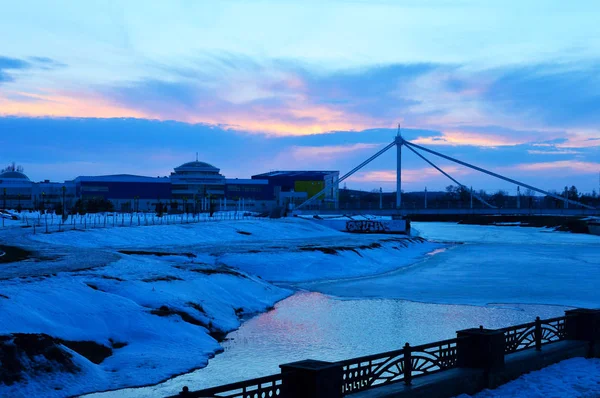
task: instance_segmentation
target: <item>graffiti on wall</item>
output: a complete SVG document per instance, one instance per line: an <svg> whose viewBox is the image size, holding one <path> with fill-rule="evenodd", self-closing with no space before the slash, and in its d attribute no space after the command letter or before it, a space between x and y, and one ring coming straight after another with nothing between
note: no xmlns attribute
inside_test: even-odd
<svg viewBox="0 0 600 398"><path fill-rule="evenodd" d="M390 230L389 226L380 221L365 220L363 221L356 221L352 220L346 222L346 231L351 232L370 233L368 232L377 233L382 233L389 232Z"/></svg>

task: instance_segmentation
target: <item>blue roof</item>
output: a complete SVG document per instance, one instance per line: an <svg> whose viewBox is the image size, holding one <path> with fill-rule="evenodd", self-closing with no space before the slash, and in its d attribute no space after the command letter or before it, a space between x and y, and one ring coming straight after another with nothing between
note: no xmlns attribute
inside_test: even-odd
<svg viewBox="0 0 600 398"><path fill-rule="evenodd" d="M327 175L334 174L339 174L339 171L325 171L315 170L313 171L273 171L266 173L255 175L251 177L254 179L267 178L289 178L291 177L297 179L307 179L322 178Z"/></svg>
<svg viewBox="0 0 600 398"><path fill-rule="evenodd" d="M16 171L6 171L0 174L0 178L9 178L18 179L29 180L29 179L24 173Z"/></svg>
<svg viewBox="0 0 600 398"><path fill-rule="evenodd" d="M171 183L171 180L167 177L152 177L142 176L123 174L118 174L116 175L92 176L80 176L74 179L75 182L135 182L158 183Z"/></svg>
<svg viewBox="0 0 600 398"><path fill-rule="evenodd" d="M232 178L228 178L224 180L226 184L231 185L235 184L242 185L246 184L249 185L268 185L268 180L258 179L244 179Z"/></svg>

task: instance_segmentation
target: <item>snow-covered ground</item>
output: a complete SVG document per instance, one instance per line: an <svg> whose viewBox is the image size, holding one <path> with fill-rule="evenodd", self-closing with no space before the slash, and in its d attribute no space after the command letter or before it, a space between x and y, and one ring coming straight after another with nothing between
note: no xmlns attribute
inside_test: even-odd
<svg viewBox="0 0 600 398"><path fill-rule="evenodd" d="M31 228L7 228L0 230L0 243L22 247L33 251L31 259L21 262L4 264L0 273L0 334L21 333L42 333L68 341L90 341L111 349L113 353L97 365L76 352L61 346L62 350L71 354L80 373L40 372L31 365L25 380L9 386L0 384L0 396L63 396L159 382L171 376L205 366L209 358L222 349L215 339L238 327L246 316L265 310L292 293L291 289L271 284L273 280L290 281L370 275L388 271L414 261L424 254L443 245L394 237L348 235L302 219L253 219L185 224L102 228L33 234Z"/></svg>
<svg viewBox="0 0 600 398"><path fill-rule="evenodd" d="M538 371L528 373L513 381L503 385L493 390L485 390L475 395L474 398L562 398L566 397L591 398L600 397L600 359L573 358L550 366ZM456 398L468 398L468 395L462 395Z"/></svg>
<svg viewBox="0 0 600 398"><path fill-rule="evenodd" d="M275 302L289 295L290 291L272 285L253 277L217 267L184 257L124 256L124 258L105 267L73 273L63 273L50 277L5 280L0 283L0 309L1 313L0 334L13 333L41 333L71 341L93 341L110 348L114 342L127 344L123 348L113 349L113 354L99 365L93 365L74 352L77 363L84 363L87 372L65 378L42 373L29 380L26 385L0 386L0 396L62 396L145 383L156 383L172 375L205 365L207 361L220 347L216 340L209 335L209 330L222 333L239 327L241 316L266 310ZM181 314L189 316L184 322Z"/></svg>

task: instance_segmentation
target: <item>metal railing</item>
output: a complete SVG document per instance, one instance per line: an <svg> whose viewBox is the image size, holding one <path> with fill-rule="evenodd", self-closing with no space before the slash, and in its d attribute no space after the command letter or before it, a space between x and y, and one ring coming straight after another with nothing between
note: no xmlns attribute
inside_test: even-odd
<svg viewBox="0 0 600 398"><path fill-rule="evenodd" d="M403 349L394 351L351 359L339 362L343 370L342 393L346 394L365 390L370 388L403 381L407 384L411 383L412 379L452 368L457 366L457 338L413 347L407 343Z"/></svg>
<svg viewBox="0 0 600 398"><path fill-rule="evenodd" d="M277 374L229 384L191 392L185 387L179 395L188 398L243 398L266 397L275 397L286 398L284 390L282 374Z"/></svg>
<svg viewBox="0 0 600 398"><path fill-rule="evenodd" d="M326 381L343 396L373 388L400 382L410 385L413 379L466 365L459 362L460 349L463 356L468 355L466 351L474 349L473 340L466 336L415 346L406 345L401 349L330 363L323 362L338 369L339 375ZM534 348L541 351L542 346L567 339L567 318L576 321L577 314L541 320L538 316L534 322L493 330L493 332L503 334L504 338L500 340L500 356ZM268 397L297 397L292 392L299 387L289 373L282 371L281 374L273 375L192 392L186 386L176 397L241 398ZM600 323L600 309L596 312ZM482 328L477 330L486 331Z"/></svg>
<svg viewBox="0 0 600 398"><path fill-rule="evenodd" d="M499 329L504 332L505 338L505 355L534 347L539 351L542 345L566 339L565 331L566 317L560 317L542 320L538 316L535 322Z"/></svg>

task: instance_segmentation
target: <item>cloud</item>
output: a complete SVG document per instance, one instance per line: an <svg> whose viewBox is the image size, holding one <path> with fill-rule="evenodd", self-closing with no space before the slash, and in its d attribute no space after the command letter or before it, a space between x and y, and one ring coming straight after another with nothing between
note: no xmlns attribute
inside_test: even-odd
<svg viewBox="0 0 600 398"><path fill-rule="evenodd" d="M536 155L567 155L578 154L582 153L580 151L572 150L547 150L549 151L542 150L527 150L528 155L529 154Z"/></svg>
<svg viewBox="0 0 600 398"><path fill-rule="evenodd" d="M474 69L461 65L428 63L416 64L392 64L350 69L328 70L293 60L261 59L233 54L212 53L172 64L146 63L145 73L136 79L80 85L67 84L49 88L43 84L29 89L14 83L0 95L0 113L4 115L75 117L132 117L217 126L223 130L240 131L272 137L327 135L315 146L384 142L391 138L396 123L401 122L405 136L416 143L441 147L471 147L490 148L547 143L561 149L594 148L600 144L596 120L600 114L578 104L596 104L597 66L593 64L509 66L492 69ZM45 57L30 57L25 60L11 59L4 64L42 69L44 65L59 68L61 64ZM560 93L550 98L543 84L549 84ZM555 120L547 117L556 107L563 117ZM6 83L14 77L0 70L0 79ZM364 132L360 139L356 139L356 132Z"/></svg>
<svg viewBox="0 0 600 398"><path fill-rule="evenodd" d="M0 69L9 70L7 69L15 70L22 69L26 69L31 67L31 64L23 60L19 59L0 56Z"/></svg>
<svg viewBox="0 0 600 398"><path fill-rule="evenodd" d="M30 57L29 60L0 56L0 83L15 82L14 74L20 71L40 69L49 70L65 66L66 65L49 58L43 57Z"/></svg>
<svg viewBox="0 0 600 398"><path fill-rule="evenodd" d="M10 82L14 82L14 77L8 71L22 70L30 67L30 64L28 62L18 59L0 56L0 84Z"/></svg>
<svg viewBox="0 0 600 398"><path fill-rule="evenodd" d="M532 171L536 172L545 171L560 171L581 174L597 174L600 170L600 163L598 162L577 161L569 160L563 160L559 161L549 162L531 163L519 164L506 168L521 171Z"/></svg>
<svg viewBox="0 0 600 398"><path fill-rule="evenodd" d="M402 183L422 183L437 180L446 179L446 181L450 181L437 170L429 166L421 168L411 169L402 168ZM396 170L374 170L372 171L364 171L358 172L354 175L348 178L349 181L362 182L366 182L387 183L396 182ZM472 174L471 170L455 166L443 166L442 169L453 177L462 176Z"/></svg>
<svg viewBox="0 0 600 398"><path fill-rule="evenodd" d="M444 131L441 136L425 137L420 137L411 141L417 144L440 145L450 145L454 146L463 145L487 147L491 147L515 145L521 144L527 142L522 139L503 135L497 135L486 133L478 133L459 131Z"/></svg>
<svg viewBox="0 0 600 398"><path fill-rule="evenodd" d="M142 113L134 109L128 109L120 105L111 103L109 99L91 96L85 97L71 95L64 93L50 93L43 94L23 93L13 93L12 95L0 96L0 116L4 115L25 116L36 116L40 115L54 117L68 117L73 116L96 117L106 118L109 117L129 117L152 118L152 115Z"/></svg>
<svg viewBox="0 0 600 398"><path fill-rule="evenodd" d="M597 111L600 107L600 63L588 63L584 64L559 64L531 65L499 71L497 76L485 92L482 98L489 106L525 119L549 126L560 127L584 127L597 126L600 121L600 115Z"/></svg>
<svg viewBox="0 0 600 398"><path fill-rule="evenodd" d="M323 146L294 146L290 149L290 153L294 158L303 160L318 159L333 159L352 154L356 152L375 149L383 146L386 144L357 143L357 144L330 146L325 145Z"/></svg>

